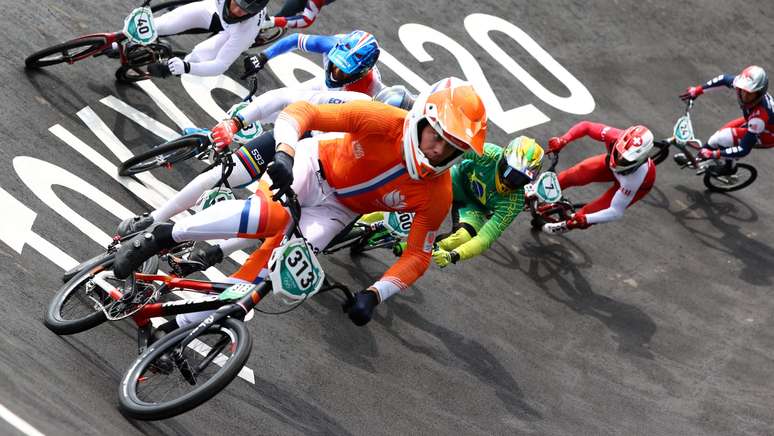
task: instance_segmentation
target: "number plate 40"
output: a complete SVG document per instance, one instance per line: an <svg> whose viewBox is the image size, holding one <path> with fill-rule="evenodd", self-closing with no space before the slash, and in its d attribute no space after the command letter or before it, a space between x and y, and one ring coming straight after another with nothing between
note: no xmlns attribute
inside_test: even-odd
<svg viewBox="0 0 774 436"><path fill-rule="evenodd" d="M311 297L321 289L324 279L324 272L310 246L302 238L292 238L274 250L269 262L270 276L274 293L279 294L293 300L301 300Z"/></svg>
<svg viewBox="0 0 774 436"><path fill-rule="evenodd" d="M123 32L131 42L143 45L147 45L155 41L157 34L153 21L152 11L149 7L135 8L125 20Z"/></svg>

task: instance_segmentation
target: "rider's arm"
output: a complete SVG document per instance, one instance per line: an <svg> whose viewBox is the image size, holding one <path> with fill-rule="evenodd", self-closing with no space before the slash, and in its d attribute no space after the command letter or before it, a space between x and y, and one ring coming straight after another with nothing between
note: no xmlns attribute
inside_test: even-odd
<svg viewBox="0 0 774 436"><path fill-rule="evenodd" d="M265 55L270 59L293 50L323 54L327 53L335 46L339 39L335 36L317 35L309 35L296 33L285 37L281 39L264 51Z"/></svg>
<svg viewBox="0 0 774 436"><path fill-rule="evenodd" d="M560 137L567 142L571 142L582 137L587 136L599 141L607 143L616 139L617 139L621 132L621 130L604 124L587 121L582 121L573 126L569 131Z"/></svg>
<svg viewBox="0 0 774 436"><path fill-rule="evenodd" d="M218 49L216 53L207 52L213 50L213 44L208 44L209 40L196 46L192 52L186 57L186 61L190 63L190 74L200 76L216 76L224 73L242 53L250 47L258 33L258 21L261 18L257 16L249 20L242 22L235 26L230 27L226 32L228 32L227 41ZM219 33L210 38L221 38L224 36Z"/></svg>
<svg viewBox="0 0 774 436"><path fill-rule="evenodd" d="M406 249L402 255L384 274L379 280L372 285L378 292L380 301L383 301L414 283L427 269L430 263L433 244L437 230L440 226L449 210L451 199L450 187L447 187L434 195L431 204L416 213L408 236Z"/></svg>
<svg viewBox="0 0 774 436"><path fill-rule="evenodd" d="M370 100L370 97L364 94L356 92L340 91L321 91L301 89L293 87L287 87L268 91L254 98L253 101L240 112L245 124L249 124L255 122L266 123L270 123L274 122L279 112L292 103L299 101L305 101L315 104L339 104L355 100Z"/></svg>
<svg viewBox="0 0 774 436"><path fill-rule="evenodd" d="M400 128L406 111L376 102L368 101L352 101L344 104L335 104L313 105L307 102L296 102L285 108L277 117L274 128L274 132L277 145L285 143L292 148L304 132L315 130L326 132L344 132L379 135Z"/></svg>
<svg viewBox="0 0 774 436"><path fill-rule="evenodd" d="M706 82L706 83L701 86L705 90L718 87L720 86L724 86L729 88L733 87L733 81L735 77L734 75L723 74L715 77Z"/></svg>
<svg viewBox="0 0 774 436"><path fill-rule="evenodd" d="M287 16L276 16L271 18L274 27L287 28L306 28L313 24L321 8L326 4L326 0L308 0L304 9L299 15Z"/></svg>
<svg viewBox="0 0 774 436"><path fill-rule="evenodd" d="M519 190L498 203L491 218L485 223L473 238L454 249L459 255L459 259L463 261L479 255L488 249L494 241L498 239L524 207L524 195L522 190Z"/></svg>
<svg viewBox="0 0 774 436"><path fill-rule="evenodd" d="M614 195L609 206L605 209L592 213L586 215L587 224L596 224L613 221L620 219L624 216L625 209L630 205L647 175L650 167L646 164L640 166L635 172L628 175L619 177L618 180L620 184L619 188Z"/></svg>

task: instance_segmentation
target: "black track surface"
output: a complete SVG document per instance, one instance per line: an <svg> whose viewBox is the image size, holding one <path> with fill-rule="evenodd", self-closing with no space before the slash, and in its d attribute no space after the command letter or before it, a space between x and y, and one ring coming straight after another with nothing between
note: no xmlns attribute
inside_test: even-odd
<svg viewBox="0 0 774 436"><path fill-rule="evenodd" d="M774 434L774 231L774 208L770 203L772 154L757 149L749 159L761 173L755 184L732 195L708 194L699 178L667 162L659 167L656 185L649 196L628 211L624 221L558 237L530 233L528 217L520 217L484 256L441 271L434 265L414 287L379 307L373 323L357 329L343 316L336 297L326 294L285 316L257 316L248 324L255 344L248 365L256 373L255 385L239 379L208 403L181 417L154 423L128 421L117 411L117 384L136 352L134 333L129 323L116 323L67 338L56 337L40 321L63 270L28 245L21 254L0 242L0 403L48 435L119 434L328 434L753 435ZM398 27L413 21L441 31L475 54L505 109L532 103L552 120L523 132L543 142L585 118L623 127L641 122L666 137L682 107L676 96L686 87L755 62L774 72L774 48L762 35L774 20L771 2L590 0L578 1L387 2L342 0L325 9L310 33L336 33L358 28L374 31L385 49L428 82L462 73L456 60L440 46L425 45L434 62L419 63L398 40ZM119 162L75 114L89 105L130 149L137 153L162 140L98 101L115 96L172 128L174 124L140 88L114 84L115 61L101 58L30 73L22 68L26 55L79 34L117 29L135 2L39 1L8 7L0 17L0 101L2 105L0 187L38 214L31 229L79 261L98 253L100 247L44 203L23 183L12 162L18 156L31 156L76 174L136 213L149 207L47 130L61 124L117 166ZM544 104L468 37L462 19L473 12L496 15L520 27L586 86L597 103L591 115L571 115ZM321 260L328 273L356 288L370 284L394 260L386 251L351 259L344 251ZM704 96L694 112L696 132L704 139L739 112L732 92L723 90ZM53 188L67 204L108 234L119 220L82 195L57 187ZM492 38L556 95L567 95L566 89L510 38L493 34ZM178 78L153 82L195 122L210 127L214 122L184 91ZM603 150L601 144L582 140L562 154L563 167ZM199 166L185 165L157 177L180 189ZM604 186L570 191L573 201L591 200ZM503 145L512 137L493 125L489 140ZM265 91L281 83L267 71L260 86ZM386 67L381 69L386 83L398 83L398 77ZM197 36L176 39L182 48L194 47ZM18 217L5 214L0 220L5 232ZM0 419L0 434L15 434L16 430ZM234 100L216 94L225 109ZM242 62L227 73L236 79Z"/></svg>

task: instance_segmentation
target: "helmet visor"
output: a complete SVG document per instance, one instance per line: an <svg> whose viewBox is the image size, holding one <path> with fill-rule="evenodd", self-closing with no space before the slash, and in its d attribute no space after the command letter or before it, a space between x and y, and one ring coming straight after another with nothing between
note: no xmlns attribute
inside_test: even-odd
<svg viewBox="0 0 774 436"><path fill-rule="evenodd" d="M500 178L500 182L509 190L514 191L523 187L531 181L531 178L525 174L509 166L505 158L500 158L498 165L498 177Z"/></svg>

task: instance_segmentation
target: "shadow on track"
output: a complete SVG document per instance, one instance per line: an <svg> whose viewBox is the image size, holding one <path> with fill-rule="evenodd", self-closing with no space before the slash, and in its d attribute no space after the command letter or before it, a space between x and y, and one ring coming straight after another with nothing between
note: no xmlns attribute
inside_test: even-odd
<svg viewBox="0 0 774 436"><path fill-rule="evenodd" d="M548 237L539 232L532 232L533 241L524 242L519 253L527 259L527 266L521 270L546 293L547 297L566 306L580 315L594 317L613 333L613 338L618 344L618 351L650 360L655 359L648 347L657 327L652 318L636 306L620 302L606 296L595 293L589 281L583 276L581 269L589 268L593 265L589 256L575 243L568 238L560 237L558 243L555 237ZM548 286L548 282L554 282L558 285L560 293Z"/></svg>
<svg viewBox="0 0 774 436"><path fill-rule="evenodd" d="M758 222L758 214L751 206L738 198L730 195L696 190L679 185L674 188L686 195L679 210L666 209L678 223L691 233L698 241L709 249L735 258L743 264L739 272L739 278L754 286L771 286L774 282L774 270L770 267L774 261L774 248L756 239L754 233L744 233L741 224ZM708 231L706 227L701 227L700 222L707 222L718 231Z"/></svg>

